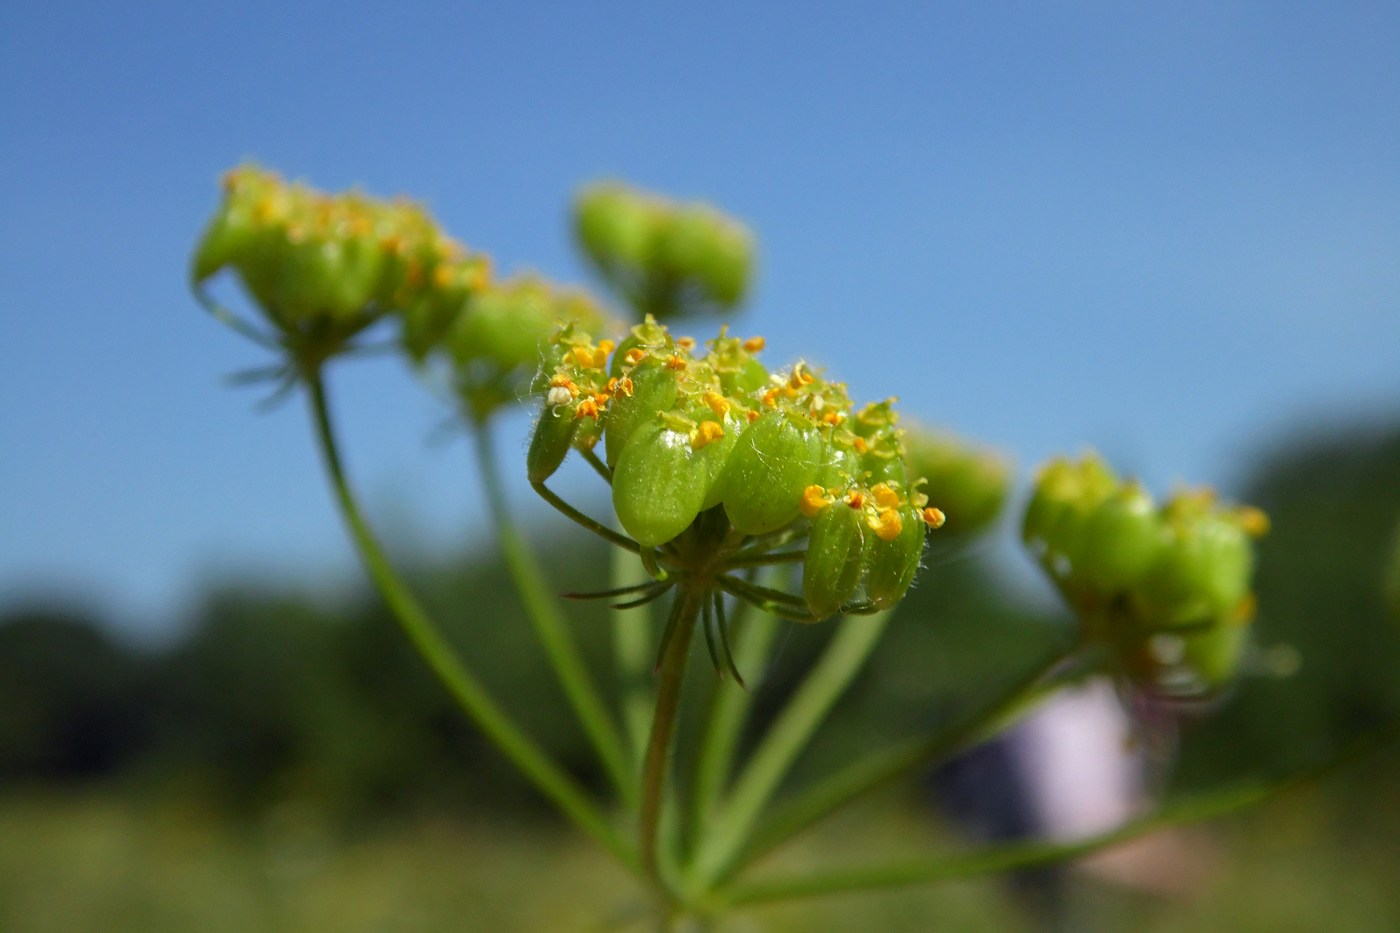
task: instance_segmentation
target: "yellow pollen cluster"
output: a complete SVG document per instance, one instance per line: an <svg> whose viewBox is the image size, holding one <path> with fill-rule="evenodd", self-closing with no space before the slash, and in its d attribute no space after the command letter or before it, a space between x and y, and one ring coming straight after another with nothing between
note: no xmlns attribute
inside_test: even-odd
<svg viewBox="0 0 1400 933"><path fill-rule="evenodd" d="M1236 515L1241 529L1250 536L1256 538L1262 537L1269 531L1270 523L1268 516L1261 510L1252 506L1242 506L1237 510Z"/></svg>
<svg viewBox="0 0 1400 933"><path fill-rule="evenodd" d="M613 342L609 340L602 340L596 348L584 345L574 347L564 357L565 361L574 363L585 368L601 369L606 366L607 358L614 346Z"/></svg>
<svg viewBox="0 0 1400 933"><path fill-rule="evenodd" d="M893 508L883 508L873 517L867 519L867 523L879 538L885 541L891 541L898 537L902 530L903 525L902 520L897 510Z"/></svg>
<svg viewBox="0 0 1400 933"><path fill-rule="evenodd" d="M704 402L717 416L722 417L729 413L732 404L723 396L718 393L711 391L707 391L702 398Z"/></svg>
<svg viewBox="0 0 1400 933"><path fill-rule="evenodd" d="M802 514L809 519L815 517L833 501L823 487L819 485L809 485L804 490L799 505Z"/></svg>
<svg viewBox="0 0 1400 933"><path fill-rule="evenodd" d="M692 448L698 450L724 436L724 428L720 423L713 421L705 421L700 423L691 441Z"/></svg>
<svg viewBox="0 0 1400 933"><path fill-rule="evenodd" d="M883 509L888 509L897 507L900 503L900 499L898 495L891 487L884 483L880 483L872 487L871 491L878 506Z"/></svg>
<svg viewBox="0 0 1400 933"><path fill-rule="evenodd" d="M766 340L761 336L756 336L748 339L743 342L742 346L745 351L752 353L756 353L762 351L766 345Z"/></svg>
<svg viewBox="0 0 1400 933"><path fill-rule="evenodd" d="M922 512L922 516L923 520L928 527L935 530L943 526L946 520L946 516L940 509L933 507L925 507Z"/></svg>
<svg viewBox="0 0 1400 933"><path fill-rule="evenodd" d="M633 395L634 387L633 381L627 377L611 377L605 387L605 392L611 397L615 397L619 395L630 397Z"/></svg>

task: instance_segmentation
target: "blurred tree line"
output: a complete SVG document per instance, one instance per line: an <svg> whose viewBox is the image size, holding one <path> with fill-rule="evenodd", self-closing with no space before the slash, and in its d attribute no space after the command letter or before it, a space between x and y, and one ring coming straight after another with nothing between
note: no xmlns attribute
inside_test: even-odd
<svg viewBox="0 0 1400 933"><path fill-rule="evenodd" d="M210 592L174 644L158 651L137 649L111 637L104 620L55 608L19 609L0 617L0 790L113 778L138 787L191 787L240 811L296 797L349 819L412 810L537 805L508 766L474 734L366 586L348 581L336 604L246 583ZM1400 507L1400 429L1388 427L1292 443L1259 468L1240 497L1268 511L1274 528L1260 546L1258 640L1263 646L1292 645L1302 660L1293 676L1250 676L1214 714L1186 726L1177 781L1186 786L1207 784L1258 768L1281 769L1319 759L1371 726L1400 717L1400 630L1387 619L1381 583ZM1032 663L1065 634L1066 619L1037 613L1011 596L985 547L934 544L920 580L876 654L807 756L807 767L850 756L943 719ZM534 736L586 781L598 780L585 745L496 559L478 554L412 570L414 581L471 664ZM798 673L810 665L834 627L786 625L770 669L754 679L757 720L774 715ZM551 527L548 562L560 591L597 589L608 576L602 547ZM607 610L595 602L572 605L573 628L600 679L610 667ZM699 694L715 688L700 650L688 686ZM1396 774L1394 749L1380 773Z"/></svg>

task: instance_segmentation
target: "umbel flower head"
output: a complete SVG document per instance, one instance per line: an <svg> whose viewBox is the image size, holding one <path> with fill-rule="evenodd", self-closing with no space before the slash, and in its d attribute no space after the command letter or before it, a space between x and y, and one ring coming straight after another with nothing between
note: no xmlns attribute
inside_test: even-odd
<svg viewBox="0 0 1400 933"><path fill-rule="evenodd" d="M662 320L702 311L730 312L743 301L751 285L754 263L754 238L745 225L700 202L680 203L616 182L601 182L583 188L574 205L575 234L584 253L608 284L633 307Z"/></svg>
<svg viewBox="0 0 1400 933"><path fill-rule="evenodd" d="M331 194L286 181L275 173L247 164L225 175L223 201L205 231L193 257L191 275L197 295L211 277L223 269L231 269L287 346L319 343L324 354L340 350L348 339L387 312L396 309L413 319L426 294L439 298L454 288L461 296L480 288L490 279L490 263L443 234L425 210L409 201L381 201L355 191Z"/></svg>
<svg viewBox="0 0 1400 933"><path fill-rule="evenodd" d="M534 274L493 282L490 257L467 249L444 233L423 207L405 200L377 200L357 191L331 194L286 181L271 171L244 164L224 176L222 203L207 227L193 257L191 275L195 292L208 307L213 305L203 290L211 278L226 268L236 276L277 334L269 339L241 322L234 326L290 353L292 363L273 374L286 377L348 349L351 338L381 319L397 321L402 348L417 365L436 352L452 364L455 387L472 415L481 418L524 395L540 363L540 348L561 321L575 321L596 332L617 329L596 301L581 290L561 288Z"/></svg>
<svg viewBox="0 0 1400 933"><path fill-rule="evenodd" d="M614 333L622 329L592 296L579 289L561 287L537 275L527 274L489 284L452 304L446 301L438 335L418 348L414 357L420 361L436 349L450 360L458 393L475 417L484 417L503 405L514 402L528 394L530 382L540 368L542 351L562 322L596 333ZM425 300L432 301L431 292Z"/></svg>
<svg viewBox="0 0 1400 933"><path fill-rule="evenodd" d="M1256 604L1250 587L1253 565L1252 539L1267 532L1268 518L1255 507L1222 505L1208 488L1181 491L1159 506L1137 482L1120 480L1101 459L1091 453L1079 460L1055 459L1041 470L1023 522L1023 538L1054 583L1085 624L1087 636L1111 645L1122 675L1144 690L1166 696L1193 696L1215 692L1229 683L1244 651Z"/></svg>
<svg viewBox="0 0 1400 933"><path fill-rule="evenodd" d="M764 340L732 337L725 331L702 346L649 318L620 343L597 341L576 326L561 328L536 386L545 397L528 456L529 479L540 489L572 449L585 450L611 478L613 504L620 523L657 570L657 587L676 585L721 589L793 618L814 621L839 612L871 612L897 603L915 578L927 528L942 525L943 517L906 473L893 399L854 409L845 387L800 362L772 373L758 359ZM789 561L803 563L803 597L760 590L733 573L739 568Z"/></svg>

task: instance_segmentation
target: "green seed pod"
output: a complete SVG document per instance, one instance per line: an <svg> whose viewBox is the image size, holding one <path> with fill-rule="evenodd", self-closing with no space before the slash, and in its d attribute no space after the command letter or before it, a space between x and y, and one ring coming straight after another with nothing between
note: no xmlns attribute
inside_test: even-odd
<svg viewBox="0 0 1400 933"><path fill-rule="evenodd" d="M347 317L360 312L374 300L379 290L385 264L383 251L371 237L361 236L344 239L341 244L341 260L338 274L332 283L329 295L329 304L333 313L340 317Z"/></svg>
<svg viewBox="0 0 1400 933"><path fill-rule="evenodd" d="M845 489L860 478L861 472L859 455L849 448L832 442L826 447L825 460L816 483L826 489Z"/></svg>
<svg viewBox="0 0 1400 933"><path fill-rule="evenodd" d="M720 498L733 527L746 534L762 534L785 526L799 516L802 491L815 483L824 460L824 443L815 426L799 423L792 417L778 410L770 410L759 417L743 431L718 481Z"/></svg>
<svg viewBox="0 0 1400 933"><path fill-rule="evenodd" d="M649 262L657 232L657 209L650 199L621 185L604 183L584 188L575 202L575 231L581 246L599 267L605 270L620 266L637 269Z"/></svg>
<svg viewBox="0 0 1400 933"><path fill-rule="evenodd" d="M1240 663L1249 643L1249 627L1247 621L1228 619L1221 622L1203 631L1190 633L1185 636L1184 664L1193 671L1204 689L1212 693L1220 691L1231 683L1239 669Z"/></svg>
<svg viewBox="0 0 1400 933"><path fill-rule="evenodd" d="M1056 472L1053 467L1043 473L1036 485L1023 517L1021 535L1026 544L1040 543L1049 548L1051 531L1068 505Z"/></svg>
<svg viewBox="0 0 1400 933"><path fill-rule="evenodd" d="M449 347L458 364L477 359L487 360L503 371L538 367L540 359L540 347L557 326L548 310L548 296L523 287L487 289L474 297L466 307L466 313L458 314L448 333Z"/></svg>
<svg viewBox="0 0 1400 933"><path fill-rule="evenodd" d="M620 455L614 472L612 491L614 507L622 527L644 547L656 547L670 540L687 528L700 512L706 485L705 467L697 458L686 433L672 430L662 421L654 420L635 429Z"/></svg>
<svg viewBox="0 0 1400 933"><path fill-rule="evenodd" d="M706 477L705 494L701 510L707 510L720 504L722 489L719 480L730 457L737 446L742 429L740 423L732 417L716 418L707 411L704 416L697 411L691 414L698 423L699 446L696 452L696 458L703 465ZM707 425L717 426L722 433L714 437L715 428Z"/></svg>
<svg viewBox="0 0 1400 933"><path fill-rule="evenodd" d="M700 278L712 299L723 308L730 308L739 304L747 294L754 266L754 243L751 234L744 228L732 223L721 222L716 224L703 256L700 271Z"/></svg>
<svg viewBox="0 0 1400 933"><path fill-rule="evenodd" d="M231 202L208 224L191 261L191 281L196 284L203 282L235 259L257 237L257 229L254 223L251 204Z"/></svg>
<svg viewBox="0 0 1400 933"><path fill-rule="evenodd" d="M948 434L915 427L907 429L903 439L908 476L922 477L927 481L926 492L948 515L948 521L942 528L937 540L953 537L966 539L987 530L999 517L1010 487L1011 465L1000 456Z"/></svg>
<svg viewBox="0 0 1400 933"><path fill-rule="evenodd" d="M1141 591L1145 600L1152 605L1164 621L1188 623L1203 616L1223 616L1234 612L1248 595L1252 561L1252 549L1248 538L1238 526L1221 516L1209 514L1192 523L1175 527L1167 537L1157 559L1142 578Z"/></svg>
<svg viewBox="0 0 1400 933"><path fill-rule="evenodd" d="M636 367L631 373L632 395L618 394L608 406L604 424L605 457L610 466L615 466L632 433L640 426L653 420L658 412L668 411L674 406L678 391L675 373L660 364L649 362Z"/></svg>
<svg viewBox="0 0 1400 933"><path fill-rule="evenodd" d="M527 454L527 475L531 483L542 483L555 473L568 454L574 436L580 425L569 406L552 406L546 401L536 425Z"/></svg>
<svg viewBox="0 0 1400 933"><path fill-rule="evenodd" d="M859 586L864 563L862 559L867 535L860 511L849 507L843 502L836 502L826 508L813 520L803 570L803 593L812 614L818 619L824 619L838 612L841 606L850 600Z"/></svg>
<svg viewBox="0 0 1400 933"><path fill-rule="evenodd" d="M767 368L756 358L749 356L740 361L736 368L721 372L720 377L721 389L728 395L735 397L746 397L769 384L769 374Z"/></svg>
<svg viewBox="0 0 1400 933"><path fill-rule="evenodd" d="M192 282L201 283L242 256L265 230L265 225L259 221L259 204L265 202L270 207L282 184L278 176L249 165L244 165L230 171L224 178L225 196L219 211L206 228L193 257L191 267ZM285 202L285 195L277 200Z"/></svg>
<svg viewBox="0 0 1400 933"><path fill-rule="evenodd" d="M1140 486L1128 485L1100 505L1087 520L1080 554L1083 576L1092 584L1110 593L1118 592L1132 587L1156 560L1165 536L1152 498Z"/></svg>
<svg viewBox="0 0 1400 933"><path fill-rule="evenodd" d="M715 230L717 219L712 209L700 204L685 204L676 208L659 228L656 244L657 263L669 276L679 279L695 279L701 275Z"/></svg>
<svg viewBox="0 0 1400 933"><path fill-rule="evenodd" d="M902 598L912 584L918 569L925 541L925 526L918 511L911 507L903 507L899 512L901 523L899 533L889 541L872 534L866 561L866 590L871 602L881 609L893 606Z"/></svg>

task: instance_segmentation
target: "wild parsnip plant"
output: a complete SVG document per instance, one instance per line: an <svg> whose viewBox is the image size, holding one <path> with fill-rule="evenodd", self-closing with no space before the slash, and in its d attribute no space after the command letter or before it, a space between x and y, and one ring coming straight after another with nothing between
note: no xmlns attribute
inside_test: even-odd
<svg viewBox="0 0 1400 933"><path fill-rule="evenodd" d="M413 644L478 727L546 798L640 878L663 925L711 922L735 906L790 897L929 881L1062 860L1166 824L1224 813L1274 790L1264 782L1181 804L1104 835L1065 845L1028 843L965 854L843 866L800 877L754 877L754 863L765 853L865 792L1001 731L1058 686L1091 673L1109 671L1127 689L1173 698L1219 694L1229 682L1247 646L1253 539L1268 523L1257 509L1221 506L1206 492L1183 493L1161 506L1094 457L1053 463L1041 471L1024 523L1025 539L1082 623L1072 643L969 715L852 762L797 793L781 794L789 769L869 655L919 570L927 534L971 537L993 526L1012 480L1008 464L953 437L901 426L893 398L857 404L835 378L800 361L773 367L762 360L763 338L719 332L704 342L673 332L676 323L734 311L749 289L755 261L753 237L743 225L706 205L678 203L613 182L585 188L575 206L576 233L583 252L635 323L620 322L590 295L531 276L498 279L488 257L451 239L420 205L351 193L325 194L252 165L228 173L221 204L197 248L191 273L196 296L216 316L275 355L257 374L305 391L334 494L372 579ZM353 356L369 332L388 329L411 367L448 376L474 444L499 544L537 636L616 796L598 800L548 756L491 696L395 572L357 503L340 456L325 376L329 362ZM612 579L578 598L607 599L618 608L614 638L621 696L605 696L506 503L491 438L493 414L527 396L539 409L524 469L535 491L562 514L616 547ZM839 625L826 650L744 761L736 755L748 708L745 678L760 676L778 628L791 622ZM718 684L692 756L672 754L684 679L697 628L703 635ZM570 454L585 460L609 489L616 522L588 516L549 488L550 478ZM223 270L242 284L259 324L228 311L207 289ZM672 758L692 763L687 775L670 775Z"/></svg>

